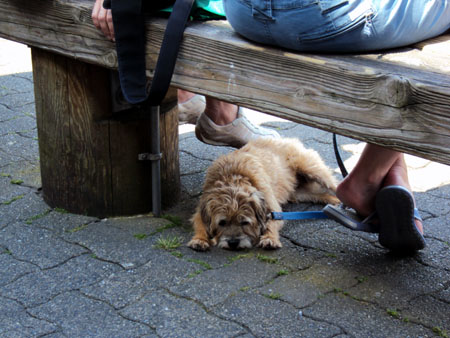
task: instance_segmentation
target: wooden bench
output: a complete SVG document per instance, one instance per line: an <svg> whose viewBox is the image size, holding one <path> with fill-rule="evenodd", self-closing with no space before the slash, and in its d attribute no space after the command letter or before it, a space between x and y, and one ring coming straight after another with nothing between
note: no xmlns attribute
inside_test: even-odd
<svg viewBox="0 0 450 338"><path fill-rule="evenodd" d="M357 55L319 55L305 54L253 44L239 37L225 21L215 22L191 22L187 28L172 83L173 87L185 89L235 103L293 121L412 154L450 165L450 34L411 47L379 54ZM29 45L32 49L42 178L44 197L49 204L75 212L99 216L129 214L150 211L150 178L147 165L137 161L137 153L149 151L148 122L144 116L136 116L124 121L114 119L111 108L115 93L111 91L111 69L118 68L114 46L93 25L91 19L92 0L0 0L0 36ZM175 201L179 193L177 114L173 107L177 98L173 90L168 95L161 122L163 161L163 204ZM154 18L147 26L147 55L148 77L152 75L166 20Z"/></svg>

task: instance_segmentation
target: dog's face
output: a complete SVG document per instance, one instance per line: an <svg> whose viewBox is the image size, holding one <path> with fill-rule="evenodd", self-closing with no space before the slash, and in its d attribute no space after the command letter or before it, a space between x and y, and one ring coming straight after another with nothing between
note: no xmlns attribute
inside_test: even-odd
<svg viewBox="0 0 450 338"><path fill-rule="evenodd" d="M212 243L217 245L221 248L235 250L250 248L258 244L260 236L264 233L267 220L267 212L264 199L262 193L258 191L250 185L238 186L227 186L219 183L213 188L203 193L199 207L202 219Z"/></svg>

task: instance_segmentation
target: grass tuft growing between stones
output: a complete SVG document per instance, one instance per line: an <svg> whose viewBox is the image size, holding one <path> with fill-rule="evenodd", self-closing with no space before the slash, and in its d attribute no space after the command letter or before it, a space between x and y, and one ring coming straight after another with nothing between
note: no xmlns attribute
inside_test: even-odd
<svg viewBox="0 0 450 338"><path fill-rule="evenodd" d="M140 233L136 233L138 234L135 234L132 236L139 240L142 240L148 237L148 235L146 234Z"/></svg>
<svg viewBox="0 0 450 338"><path fill-rule="evenodd" d="M283 269L282 269L277 272L277 276L282 276L287 275L289 274L289 270Z"/></svg>
<svg viewBox="0 0 450 338"><path fill-rule="evenodd" d="M39 214L38 214L29 218L25 221L26 224L31 225L33 222L34 221L44 217L50 213L52 211L49 209Z"/></svg>
<svg viewBox="0 0 450 338"><path fill-rule="evenodd" d="M186 277L191 278L192 278L202 273L204 271L200 270L198 270L194 271L193 273L191 273Z"/></svg>
<svg viewBox="0 0 450 338"><path fill-rule="evenodd" d="M232 263L238 260L244 259L247 258L251 257L254 255L251 253L247 253L245 254L239 254L235 256L231 257L228 258L229 262Z"/></svg>
<svg viewBox="0 0 450 338"><path fill-rule="evenodd" d="M259 254L256 256L258 260L271 264L276 264L278 262L278 258L276 258L260 254Z"/></svg>
<svg viewBox="0 0 450 338"><path fill-rule="evenodd" d="M388 308L387 310L386 308L386 312L391 316L397 319L400 319L401 318L400 314L396 309L392 309Z"/></svg>
<svg viewBox="0 0 450 338"><path fill-rule="evenodd" d="M176 236L172 236L170 237L162 237L158 238L157 243L156 241L155 247L166 250L173 250L181 246L182 242L181 243L181 238Z"/></svg>
<svg viewBox="0 0 450 338"><path fill-rule="evenodd" d="M191 258L186 260L189 262L195 263L203 267L207 270L211 270L212 268L212 266L206 262L203 261L198 259L193 259Z"/></svg>
<svg viewBox="0 0 450 338"><path fill-rule="evenodd" d="M446 331L442 329L439 327L433 327L433 333L434 333L441 337L447 338L449 337Z"/></svg>
<svg viewBox="0 0 450 338"><path fill-rule="evenodd" d="M1 204L5 205L9 205L16 201L21 199L24 198L25 195L21 194L23 195L19 195L14 197L10 200L9 201L1 202Z"/></svg>
<svg viewBox="0 0 450 338"><path fill-rule="evenodd" d="M282 296L281 294L277 293L270 292L272 293L268 294L263 294L265 297L271 299L276 300L280 300Z"/></svg>

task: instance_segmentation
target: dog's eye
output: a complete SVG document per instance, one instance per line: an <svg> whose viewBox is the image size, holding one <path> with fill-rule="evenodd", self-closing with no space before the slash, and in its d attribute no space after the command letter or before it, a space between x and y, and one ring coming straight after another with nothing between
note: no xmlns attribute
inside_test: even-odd
<svg viewBox="0 0 450 338"><path fill-rule="evenodd" d="M220 221L219 221L218 225L221 226L226 226L227 224L226 220L222 220Z"/></svg>
<svg viewBox="0 0 450 338"><path fill-rule="evenodd" d="M250 225L250 222L246 221L241 221L240 225L241 223L241 226L246 226Z"/></svg>

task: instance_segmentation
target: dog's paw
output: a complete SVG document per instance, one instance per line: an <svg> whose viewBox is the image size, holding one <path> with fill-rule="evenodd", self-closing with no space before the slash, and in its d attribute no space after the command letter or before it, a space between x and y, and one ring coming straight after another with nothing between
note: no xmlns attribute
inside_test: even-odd
<svg viewBox="0 0 450 338"><path fill-rule="evenodd" d="M193 239L186 245L192 249L198 251L207 251L210 247L210 246L209 242L202 239Z"/></svg>
<svg viewBox="0 0 450 338"><path fill-rule="evenodd" d="M280 241L279 240L272 237L266 236L262 236L258 246L264 249L271 250L277 249L282 247L282 245Z"/></svg>

